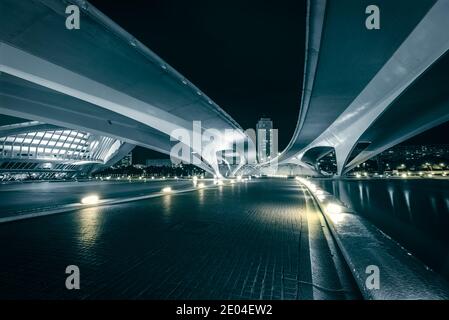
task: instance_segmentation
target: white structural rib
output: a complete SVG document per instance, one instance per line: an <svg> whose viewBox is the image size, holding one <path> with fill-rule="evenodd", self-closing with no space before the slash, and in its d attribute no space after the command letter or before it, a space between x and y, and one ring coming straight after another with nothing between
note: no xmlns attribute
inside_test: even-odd
<svg viewBox="0 0 449 320"><path fill-rule="evenodd" d="M387 62L343 113L317 138L307 147L299 153L303 154L309 149L320 146L327 146L334 147L336 152L338 174L342 174L349 156L361 136L370 126L391 104L397 98L421 75L434 63L449 50L449 33L443 30L449 30L449 20L447 16L449 9L449 0L440 0L434 5Z"/></svg>

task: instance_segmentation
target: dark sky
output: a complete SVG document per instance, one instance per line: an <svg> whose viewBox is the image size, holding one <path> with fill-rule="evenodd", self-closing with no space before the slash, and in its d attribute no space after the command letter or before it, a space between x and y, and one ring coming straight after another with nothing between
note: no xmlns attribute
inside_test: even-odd
<svg viewBox="0 0 449 320"><path fill-rule="evenodd" d="M286 146L294 131L299 111L304 59L306 0L190 0L146 0L117 1L107 0L92 0L91 3L122 27L141 41L197 86L233 117L244 129L253 128L260 117L265 116L272 118L275 128L279 128L279 143L281 148Z"/></svg>
<svg viewBox="0 0 449 320"><path fill-rule="evenodd" d="M285 148L293 133L299 112L304 58L306 2L302 0L155 0L129 0L125 1L105 0L91 0L90 2L122 27L141 41L196 85L245 128L254 128L257 121L262 115L273 119L275 128L279 129L279 149ZM448 143L449 123L441 126L407 141L406 144L435 143ZM134 153L137 161L142 162L147 157L155 157L155 154L138 147Z"/></svg>

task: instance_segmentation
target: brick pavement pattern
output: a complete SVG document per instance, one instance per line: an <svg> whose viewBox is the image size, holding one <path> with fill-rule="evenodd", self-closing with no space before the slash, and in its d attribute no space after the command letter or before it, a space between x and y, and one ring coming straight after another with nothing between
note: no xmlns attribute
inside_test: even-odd
<svg viewBox="0 0 449 320"><path fill-rule="evenodd" d="M316 211L311 199L294 180L255 181L151 199L106 207L93 208L0 225L0 298L77 299L331 299L345 299ZM81 269L81 290L67 290L65 286L65 267L74 264ZM320 248L316 253L310 248Z"/></svg>

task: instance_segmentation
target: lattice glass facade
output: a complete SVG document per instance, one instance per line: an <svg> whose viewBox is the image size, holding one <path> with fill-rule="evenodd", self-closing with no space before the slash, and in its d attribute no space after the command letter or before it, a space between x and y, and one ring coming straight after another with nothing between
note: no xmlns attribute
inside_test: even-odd
<svg viewBox="0 0 449 320"><path fill-rule="evenodd" d="M47 125L37 122L24 123L2 126L0 128L0 172L76 172L85 169L90 170L96 165L105 165L117 152L123 143L116 139L84 132Z"/></svg>
<svg viewBox="0 0 449 320"><path fill-rule="evenodd" d="M109 151L116 141L115 139L107 137L100 137L74 130L50 130L48 131L42 131L23 133L2 137L0 137L0 158L21 159L58 160L63 160L70 161L81 160L95 162L106 162Z"/></svg>

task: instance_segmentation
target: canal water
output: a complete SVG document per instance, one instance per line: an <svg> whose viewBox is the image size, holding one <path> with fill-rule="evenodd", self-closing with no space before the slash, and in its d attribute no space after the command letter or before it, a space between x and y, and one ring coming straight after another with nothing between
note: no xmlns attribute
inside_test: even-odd
<svg viewBox="0 0 449 320"><path fill-rule="evenodd" d="M409 178L405 179L361 179L355 180L343 179L339 180L323 179L318 179L317 184L327 191L335 195L343 202L358 213L368 219L379 228L402 245L428 266L449 280L449 180L437 179L418 179Z"/></svg>

